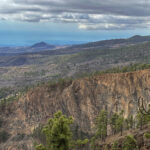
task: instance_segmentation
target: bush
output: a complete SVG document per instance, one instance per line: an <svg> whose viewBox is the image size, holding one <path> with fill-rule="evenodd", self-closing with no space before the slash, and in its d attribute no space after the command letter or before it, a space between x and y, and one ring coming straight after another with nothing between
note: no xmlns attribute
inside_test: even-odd
<svg viewBox="0 0 150 150"><path fill-rule="evenodd" d="M116 141L115 141L112 146L112 150L119 150L118 142Z"/></svg>
<svg viewBox="0 0 150 150"><path fill-rule="evenodd" d="M137 150L137 144L135 139L132 135L128 135L128 137L127 135L123 143L123 150Z"/></svg>
<svg viewBox="0 0 150 150"><path fill-rule="evenodd" d="M14 137L13 138L12 140L15 141L20 141L24 139L26 135L23 133L22 134L18 134Z"/></svg>
<svg viewBox="0 0 150 150"><path fill-rule="evenodd" d="M91 77L96 75L100 75L114 73L120 73L131 72L140 70L149 69L150 69L150 64L143 64L137 63L139 64L131 64L127 66L123 66L112 68L105 70L100 71L96 71L93 73L84 73L84 72L79 74L79 73L75 75L76 77L76 78Z"/></svg>
<svg viewBox="0 0 150 150"><path fill-rule="evenodd" d="M0 99L4 98L11 94L15 92L13 89L8 87L9 88L0 88Z"/></svg>
<svg viewBox="0 0 150 150"><path fill-rule="evenodd" d="M46 150L46 148L41 144L36 146L36 150Z"/></svg>
<svg viewBox="0 0 150 150"><path fill-rule="evenodd" d="M90 147L92 150L96 150L96 144L95 146L96 136L93 136L90 140Z"/></svg>
<svg viewBox="0 0 150 150"><path fill-rule="evenodd" d="M1 128L3 124L3 121L0 117L0 128Z"/></svg>
<svg viewBox="0 0 150 150"><path fill-rule="evenodd" d="M150 139L150 133L145 133L144 136L145 138Z"/></svg>
<svg viewBox="0 0 150 150"><path fill-rule="evenodd" d="M106 145L104 148L104 150L108 150L108 146Z"/></svg>
<svg viewBox="0 0 150 150"><path fill-rule="evenodd" d="M57 80L50 80L47 84L49 89L52 90L56 90L57 87L61 89L61 90L66 87L70 85L71 84L73 79L71 78L60 78Z"/></svg>
<svg viewBox="0 0 150 150"><path fill-rule="evenodd" d="M0 132L0 143L5 142L8 140L9 136L10 136L8 132L4 130L3 130L1 131Z"/></svg>

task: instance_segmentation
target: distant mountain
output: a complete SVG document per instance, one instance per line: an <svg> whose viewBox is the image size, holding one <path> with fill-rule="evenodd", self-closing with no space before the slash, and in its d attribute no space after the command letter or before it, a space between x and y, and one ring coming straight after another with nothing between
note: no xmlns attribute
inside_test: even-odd
<svg viewBox="0 0 150 150"><path fill-rule="evenodd" d="M3 55L6 54L12 54L12 53L16 54L19 53L17 54L24 53L29 53L34 52L32 53L36 52L45 51L51 50L57 48L55 45L50 45L44 42L39 42L41 43L35 43L34 45L26 47L0 47L0 55L3 54Z"/></svg>
<svg viewBox="0 0 150 150"><path fill-rule="evenodd" d="M126 40L129 42L136 42L134 43L142 42L146 42L150 41L150 36L144 36L136 35Z"/></svg>
<svg viewBox="0 0 150 150"><path fill-rule="evenodd" d="M35 47L33 48L38 47L43 47L48 46L48 44L44 42L40 42L38 43L37 43L31 46L31 47Z"/></svg>
<svg viewBox="0 0 150 150"><path fill-rule="evenodd" d="M72 48L87 48L94 47L95 49L95 47L99 48L97 47L102 48L110 48L115 47L124 46L128 44L128 45L131 44L136 44L145 42L149 42L150 40L150 36L144 36L136 35L132 37L127 39L116 39L106 40L94 42L90 42L85 44L83 44L72 46Z"/></svg>
<svg viewBox="0 0 150 150"><path fill-rule="evenodd" d="M46 44L48 43L42 42L38 42L40 43L37 43L31 46L31 48L38 48L43 49L50 48L48 49L53 49L57 46Z"/></svg>

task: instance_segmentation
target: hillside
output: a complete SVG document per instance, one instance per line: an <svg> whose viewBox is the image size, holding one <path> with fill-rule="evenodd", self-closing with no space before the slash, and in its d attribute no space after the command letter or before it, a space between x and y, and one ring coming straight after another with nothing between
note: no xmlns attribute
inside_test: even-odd
<svg viewBox="0 0 150 150"><path fill-rule="evenodd" d="M105 45L109 45L109 43L114 43L109 47L98 47L93 42L93 48L88 45L81 45L84 47L76 46L48 51L44 51L36 53L29 53L13 55L4 55L0 56L0 73L1 83L0 87L5 87L14 86L20 87L37 83L37 82L46 81L52 79L62 78L67 77L75 77L82 73L88 72L88 73L101 70L108 69L114 67L122 66L137 63L150 63L150 42L146 42L150 38L146 37L136 36L125 40L131 42L125 42L124 44L119 46L115 46L116 42L111 41L100 41L108 44ZM121 40L115 40L117 43ZM138 41L137 43L134 41Z"/></svg>
<svg viewBox="0 0 150 150"><path fill-rule="evenodd" d="M144 36L136 35L127 39L115 39L107 40L92 42L86 43L88 44L83 44L75 46L72 47L74 48L95 48L93 47L102 48L107 48L118 47L132 44L136 44L144 42L149 42L150 40L150 36Z"/></svg>
<svg viewBox="0 0 150 150"><path fill-rule="evenodd" d="M124 116L126 117L131 114L135 115L137 111L137 101L139 97L142 97L149 102L150 92L150 70L145 70L141 71L127 73L109 74L98 75L92 77L88 77L72 81L61 81L56 84L50 83L44 84L29 90L28 92L20 95L18 100L13 101L9 101L1 104L1 117L0 117L3 121L1 129L3 129L9 133L9 139L4 143L0 143L0 149L6 150L10 149L21 150L33 150L33 141L32 134L34 129L40 124L46 123L47 119L53 115L56 111L61 110L66 114L73 116L75 122L74 127L74 131L79 137L90 136L94 131L94 122L95 118L102 108L107 108L109 114L113 112L124 110Z"/></svg>
<svg viewBox="0 0 150 150"><path fill-rule="evenodd" d="M82 73L88 72L88 73L101 70L108 69L114 67L127 65L137 63L149 63L150 53L150 43L142 43L144 44L139 44L131 46L124 46L119 48L105 49L86 49L86 51L82 51L72 54L52 54L53 50L51 53L42 52L44 53L35 53L31 54L31 53L21 55L13 56L0 56L0 73L1 83L0 87L11 86L22 86L33 84L38 82L45 81L52 79L60 78L65 77L75 77Z"/></svg>

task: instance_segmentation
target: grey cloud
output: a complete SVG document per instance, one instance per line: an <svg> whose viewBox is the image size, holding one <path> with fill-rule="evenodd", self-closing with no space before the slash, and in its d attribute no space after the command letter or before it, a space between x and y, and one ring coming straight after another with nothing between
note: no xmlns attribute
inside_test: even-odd
<svg viewBox="0 0 150 150"><path fill-rule="evenodd" d="M38 22L42 21L57 22L62 22L75 23L79 24L79 28L83 29L92 30L98 30L121 29L119 30L127 29L142 28L146 28L150 27L150 1L146 0L128 0L124 1L120 0L79 0L24 0L12 0L14 5L11 5L12 1L9 5L0 6L0 18L2 17L5 19L12 19L30 22ZM9 0L8 1L9 4Z"/></svg>
<svg viewBox="0 0 150 150"><path fill-rule="evenodd" d="M15 9L4 9L0 11L0 14L11 14L9 15L13 14L27 12L41 12L43 11L39 8L17 8Z"/></svg>
<svg viewBox="0 0 150 150"><path fill-rule="evenodd" d="M136 16L150 16L150 2L146 0L128 0L124 1L120 0L104 0L106 1L100 0L79 0L81 1L75 0L33 0L15 0L13 1L17 4L28 5L35 5L47 7L47 8L51 13L51 7L56 13L58 9L58 12L64 12L66 9L66 12L76 12L81 13L100 14L115 14L119 15Z"/></svg>

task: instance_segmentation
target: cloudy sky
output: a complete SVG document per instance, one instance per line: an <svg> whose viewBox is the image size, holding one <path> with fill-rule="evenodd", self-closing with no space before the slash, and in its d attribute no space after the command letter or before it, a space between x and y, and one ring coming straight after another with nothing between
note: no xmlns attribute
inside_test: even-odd
<svg viewBox="0 0 150 150"><path fill-rule="evenodd" d="M150 0L89 0L1 0L0 5L0 45L29 45L41 41L45 41L54 44L72 44L81 43L106 39L119 38L124 38L129 37L136 34L145 35L150 35Z"/></svg>

